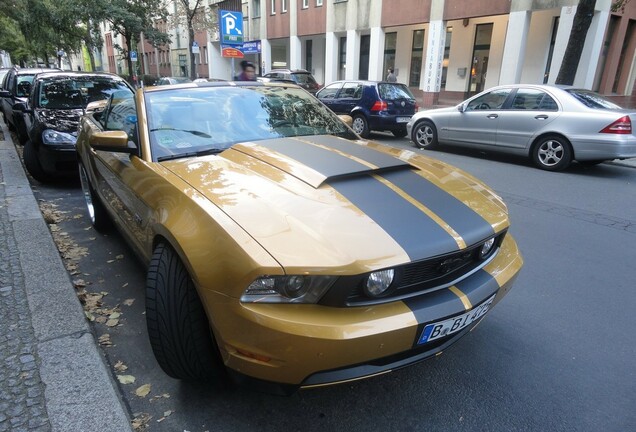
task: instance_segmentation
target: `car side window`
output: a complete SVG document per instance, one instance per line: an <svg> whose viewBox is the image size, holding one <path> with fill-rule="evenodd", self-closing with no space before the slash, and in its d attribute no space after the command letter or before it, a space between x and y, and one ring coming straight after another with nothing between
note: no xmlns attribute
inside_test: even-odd
<svg viewBox="0 0 636 432"><path fill-rule="evenodd" d="M138 147L137 119L137 115L134 97L130 92L118 91L113 94L106 110L106 114L103 118L102 124L105 130L121 130L127 133L131 142Z"/></svg>
<svg viewBox="0 0 636 432"><path fill-rule="evenodd" d="M551 96L546 93L544 93L544 95L539 105L539 109L543 111L558 111L558 106L556 102Z"/></svg>
<svg viewBox="0 0 636 432"><path fill-rule="evenodd" d="M476 98L470 101L466 107L466 111L481 110L494 110L501 109L503 105L511 91L511 89L499 89L487 93Z"/></svg>
<svg viewBox="0 0 636 432"><path fill-rule="evenodd" d="M317 95L320 99L335 99L339 89L341 88L343 84L341 83L333 83L323 88Z"/></svg>
<svg viewBox="0 0 636 432"><path fill-rule="evenodd" d="M356 98L360 98L362 91L361 93L362 86L358 83L345 83L342 87L342 89L338 95L338 99L342 99L347 98L347 99Z"/></svg>
<svg viewBox="0 0 636 432"><path fill-rule="evenodd" d="M554 106L550 109L556 109L556 104L552 98L548 94L543 91L535 89L526 89L522 88L517 90L517 91L510 107L513 110L544 110L548 109L547 106Z"/></svg>

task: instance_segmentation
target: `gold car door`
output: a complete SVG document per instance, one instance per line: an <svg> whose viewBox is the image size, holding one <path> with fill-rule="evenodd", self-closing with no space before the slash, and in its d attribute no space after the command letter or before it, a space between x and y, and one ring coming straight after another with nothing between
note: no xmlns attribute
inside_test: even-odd
<svg viewBox="0 0 636 432"><path fill-rule="evenodd" d="M107 206L112 209L117 223L133 247L145 255L144 245L148 237L147 228L150 211L137 192L148 182L148 178L151 172L146 163L136 155L120 152L94 150L95 168L97 172L99 192L104 199ZM114 97L105 113L105 118L102 124L105 130L122 130L128 133L130 140L129 145L137 146L138 141L136 124L137 116L134 100L130 95L119 100Z"/></svg>

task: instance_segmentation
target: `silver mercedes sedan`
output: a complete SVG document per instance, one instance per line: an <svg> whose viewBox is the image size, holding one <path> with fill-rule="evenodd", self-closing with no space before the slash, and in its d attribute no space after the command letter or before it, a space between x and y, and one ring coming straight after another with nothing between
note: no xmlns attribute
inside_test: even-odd
<svg viewBox="0 0 636 432"><path fill-rule="evenodd" d="M590 90L547 85L528 85L519 84L493 87L453 107L426 110L416 113L407 125L408 135L418 148L433 149L443 144L510 153L529 157L538 168L551 171L559 171L568 167L573 160L585 165L594 165L608 160L636 158L636 139L632 125L636 120L636 110L626 110Z"/></svg>

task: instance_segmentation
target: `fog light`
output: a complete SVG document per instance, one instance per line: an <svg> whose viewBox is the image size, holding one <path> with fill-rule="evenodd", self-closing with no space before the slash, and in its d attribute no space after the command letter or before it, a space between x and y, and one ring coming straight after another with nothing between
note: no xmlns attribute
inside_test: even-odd
<svg viewBox="0 0 636 432"><path fill-rule="evenodd" d="M366 294L371 297L377 297L381 296L387 292L393 281L395 272L394 269L384 270L378 271L371 273L367 279L364 289L365 293Z"/></svg>
<svg viewBox="0 0 636 432"><path fill-rule="evenodd" d="M493 249L495 242L495 238L490 238L492 239L487 240L482 246L479 253L479 257L482 259L486 258L491 252Z"/></svg>

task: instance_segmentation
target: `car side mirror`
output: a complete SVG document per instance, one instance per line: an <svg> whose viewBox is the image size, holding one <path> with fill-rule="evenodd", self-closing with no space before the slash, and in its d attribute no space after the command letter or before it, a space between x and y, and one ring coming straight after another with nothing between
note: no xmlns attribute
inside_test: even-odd
<svg viewBox="0 0 636 432"><path fill-rule="evenodd" d="M463 113L465 111L466 107L467 106L463 103L457 106L457 110L461 113Z"/></svg>
<svg viewBox="0 0 636 432"><path fill-rule="evenodd" d="M105 131L101 132L96 132L89 136L89 145L95 150L115 152L123 153L136 154L137 152L136 147L129 145L129 138L127 133L123 131Z"/></svg>
<svg viewBox="0 0 636 432"><path fill-rule="evenodd" d="M347 126L351 128L353 124L353 118L349 115L338 115L338 116Z"/></svg>
<svg viewBox="0 0 636 432"><path fill-rule="evenodd" d="M93 112L100 112L104 110L106 107L108 102L107 98L102 100L94 101L89 103L86 108L86 112L88 113Z"/></svg>

